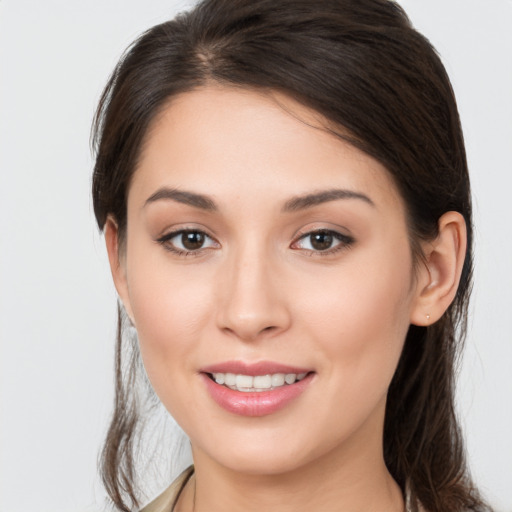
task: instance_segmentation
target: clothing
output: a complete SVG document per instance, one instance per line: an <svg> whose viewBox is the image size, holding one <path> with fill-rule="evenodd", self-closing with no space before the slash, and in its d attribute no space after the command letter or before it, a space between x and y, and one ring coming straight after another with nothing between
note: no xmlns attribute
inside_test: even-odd
<svg viewBox="0 0 512 512"><path fill-rule="evenodd" d="M172 512L181 492L194 472L194 467L190 466L178 476L176 480L160 495L154 500L144 507L140 512ZM419 503L411 497L411 494L407 488L405 495L406 507L406 512L425 512Z"/></svg>
<svg viewBox="0 0 512 512"><path fill-rule="evenodd" d="M194 466L190 466L185 470L183 471L165 491L143 508L140 512L172 512L181 492L192 475L194 471Z"/></svg>

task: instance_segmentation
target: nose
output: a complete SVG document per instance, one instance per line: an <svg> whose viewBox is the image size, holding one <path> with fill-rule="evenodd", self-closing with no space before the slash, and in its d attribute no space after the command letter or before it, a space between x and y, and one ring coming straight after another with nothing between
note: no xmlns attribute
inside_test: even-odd
<svg viewBox="0 0 512 512"><path fill-rule="evenodd" d="M227 261L220 280L220 294L218 308L217 322L220 329L235 336L244 341L254 341L262 337L273 336L288 329L291 322L291 317L286 298L286 289L282 274L276 261L263 251L259 251L253 248L247 247Z"/></svg>

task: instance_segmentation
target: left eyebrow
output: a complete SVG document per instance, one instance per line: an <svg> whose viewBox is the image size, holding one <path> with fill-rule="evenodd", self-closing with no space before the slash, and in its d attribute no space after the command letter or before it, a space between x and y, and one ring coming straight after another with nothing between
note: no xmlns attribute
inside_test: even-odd
<svg viewBox="0 0 512 512"><path fill-rule="evenodd" d="M330 189L292 198L285 203L282 209L282 212L293 212L313 207L326 202L343 199L354 199L361 200L373 207L375 207L375 203L366 195L358 192L344 189Z"/></svg>

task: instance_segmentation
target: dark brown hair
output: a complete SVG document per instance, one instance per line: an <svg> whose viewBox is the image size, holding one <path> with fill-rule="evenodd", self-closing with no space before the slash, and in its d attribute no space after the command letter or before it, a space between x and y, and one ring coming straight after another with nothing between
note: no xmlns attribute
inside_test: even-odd
<svg viewBox="0 0 512 512"><path fill-rule="evenodd" d="M439 217L447 211L459 211L465 218L468 231L468 246L457 296L443 317L428 328L411 326L388 395L384 434L384 457L390 472L403 488L407 479L413 492L429 512L488 511L471 481L465 462L463 444L454 407L455 366L465 333L472 268L472 222L470 188L462 131L450 81L441 62L428 40L413 29L405 13L395 2L383 0L205 0L189 12L145 32L124 55L107 84L98 109L94 129L96 160L93 181L94 212L101 230L109 214L115 218L122 238L125 232L127 192L149 124L174 95L213 83L254 89L279 90L323 115L337 135L381 162L391 174L407 206L411 246L420 262L419 241L436 237ZM109 494L119 510L127 511L138 505L133 447L141 413L133 396L134 376L139 364L136 356L126 370L123 364L123 336L120 316L117 345L115 410L102 454L102 476Z"/></svg>

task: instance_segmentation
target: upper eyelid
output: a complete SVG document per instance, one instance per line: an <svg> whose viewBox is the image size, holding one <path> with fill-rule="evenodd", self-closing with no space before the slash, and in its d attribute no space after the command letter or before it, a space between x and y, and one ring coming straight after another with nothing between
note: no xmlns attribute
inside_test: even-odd
<svg viewBox="0 0 512 512"><path fill-rule="evenodd" d="M190 232L196 232L201 233L215 241L217 241L216 238L203 228L189 227L184 227L180 228L167 230L162 234L157 236L156 240L159 241L166 239L167 240L183 233Z"/></svg>
<svg viewBox="0 0 512 512"><path fill-rule="evenodd" d="M355 238L350 234L341 232L337 229L324 227L315 228L304 230L300 230L295 233L294 238L294 242L300 239L316 233L322 232L331 233L335 236L339 237L343 239L349 239L353 240Z"/></svg>

